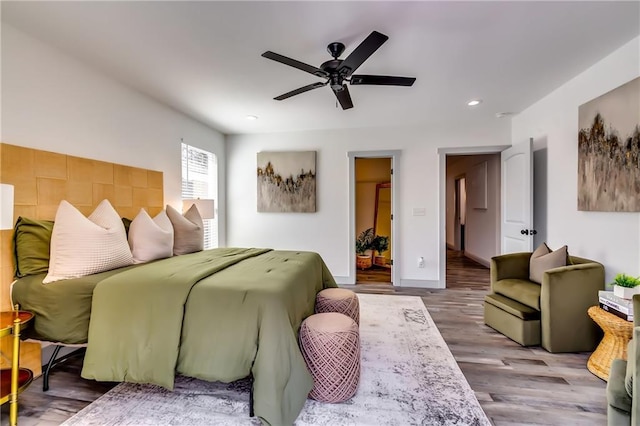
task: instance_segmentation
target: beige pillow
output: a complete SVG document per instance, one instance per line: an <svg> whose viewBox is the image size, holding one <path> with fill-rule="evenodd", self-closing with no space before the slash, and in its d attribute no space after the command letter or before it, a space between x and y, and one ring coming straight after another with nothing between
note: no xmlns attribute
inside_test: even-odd
<svg viewBox="0 0 640 426"><path fill-rule="evenodd" d="M42 283L49 283L63 279L74 278L114 269L132 264L133 258L128 244L124 226L118 214L106 198L96 208L88 218L66 201L61 201L57 211L52 232L49 271Z"/></svg>
<svg viewBox="0 0 640 426"><path fill-rule="evenodd" d="M182 215L168 204L166 208L167 215L173 225L174 235L173 255L180 255L200 251L202 251L204 246L204 227L203 222L197 207L193 205Z"/></svg>
<svg viewBox="0 0 640 426"><path fill-rule="evenodd" d="M134 263L145 263L154 260L173 256L173 226L165 211L161 212L152 219L144 209L141 210L131 223L129 229L128 239L132 254Z"/></svg>
<svg viewBox="0 0 640 426"><path fill-rule="evenodd" d="M530 267L529 269L530 275L529 279L534 282L541 283L544 272L550 269L559 267L566 266L568 257L567 252L567 247L566 245L552 252L544 242L532 254L530 261Z"/></svg>

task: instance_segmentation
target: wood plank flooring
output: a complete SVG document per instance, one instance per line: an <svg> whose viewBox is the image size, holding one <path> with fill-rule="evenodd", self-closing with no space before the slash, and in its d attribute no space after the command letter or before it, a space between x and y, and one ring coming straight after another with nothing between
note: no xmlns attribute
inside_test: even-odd
<svg viewBox="0 0 640 426"><path fill-rule="evenodd" d="M363 270L359 269L356 269L356 284L374 284L372 283L391 285L391 268L385 268L374 264L371 268Z"/></svg>
<svg viewBox="0 0 640 426"><path fill-rule="evenodd" d="M483 324L482 300L488 289L488 269L455 253L448 253L447 290L401 288L383 284L365 284L346 287L362 293L395 294L420 296L424 302L484 410L494 425L606 425L605 382L591 374L586 368L588 353L566 354L551 354L539 347L524 348ZM48 426L57 425L110 389L114 384L89 381L79 378L81 361L73 358L53 371L51 377L51 390L42 393L42 379L37 379L20 397L19 425L24 426ZM8 403L2 407L1 426L8 425Z"/></svg>

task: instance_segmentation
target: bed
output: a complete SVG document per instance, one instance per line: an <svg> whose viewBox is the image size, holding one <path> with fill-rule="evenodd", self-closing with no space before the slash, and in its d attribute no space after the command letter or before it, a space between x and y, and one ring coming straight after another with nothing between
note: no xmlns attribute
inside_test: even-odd
<svg viewBox="0 0 640 426"><path fill-rule="evenodd" d="M104 381L125 381L156 384L172 390L175 373L206 380L228 382L249 376L253 377L253 405L256 415L267 424L292 424L299 413L313 384L298 347L297 333L302 320L313 313L315 296L322 288L335 287L335 282L318 253L259 249L225 248L178 256L152 263L46 285L41 284L42 276L20 278L13 286L13 300L37 314L33 329L37 338L66 343L83 343L83 335L88 343L82 377ZM55 310L53 315L47 306L61 306Z"/></svg>
<svg viewBox="0 0 640 426"><path fill-rule="evenodd" d="M11 290L12 301L36 314L29 337L45 342L87 346L82 376L96 380L153 383L171 389L175 375L180 374L211 381L230 381L249 376L253 379L252 407L259 418L266 424L292 424L300 411L313 384L297 345L297 334L302 319L312 314L316 292L336 284L318 253L240 248L208 250L42 285L48 263L48 245L41 254L29 257L31 271L14 283ZM93 212L100 200L108 199L121 217L134 217L142 207L152 216L163 210L163 176L161 172L0 143L2 171L1 181L15 186L14 218L25 217L51 222L62 199L71 200L84 215ZM5 286L20 269L10 250L15 233L3 230L0 234L0 277L4 277L0 290L3 309L9 308L9 288ZM21 351L34 346L33 369L40 366L40 344L24 342Z"/></svg>

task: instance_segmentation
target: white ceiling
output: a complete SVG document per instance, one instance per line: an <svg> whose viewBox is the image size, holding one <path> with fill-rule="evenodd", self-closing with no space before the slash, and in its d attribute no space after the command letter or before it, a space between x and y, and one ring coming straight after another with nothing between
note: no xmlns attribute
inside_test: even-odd
<svg viewBox="0 0 640 426"><path fill-rule="evenodd" d="M173 2L2 2L2 20L52 45L132 87L223 132L242 133L412 125L470 125L495 118L497 112L519 112L640 33L640 2ZM343 59L374 29L389 36L389 40L358 69L356 73L410 76L418 78L413 87L350 86L354 109L342 111L328 86L278 102L273 97L321 79L259 56L267 49L316 66L331 58L325 45L336 40L347 45ZM481 97L485 102L473 109L466 106L467 100ZM248 114L259 116L254 122L245 118Z"/></svg>

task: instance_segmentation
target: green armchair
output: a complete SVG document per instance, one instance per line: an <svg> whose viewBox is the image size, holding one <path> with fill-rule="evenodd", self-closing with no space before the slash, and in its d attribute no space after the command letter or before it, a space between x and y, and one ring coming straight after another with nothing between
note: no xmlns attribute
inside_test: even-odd
<svg viewBox="0 0 640 426"><path fill-rule="evenodd" d="M611 366L609 380L607 384L607 426L627 426L640 424L640 302L640 295L633 296L634 320L633 336L627 347L627 360L618 359L614 360Z"/></svg>
<svg viewBox="0 0 640 426"><path fill-rule="evenodd" d="M540 345L550 352L569 352L592 351L597 345L601 337L601 331L588 315L586 310L591 306L598 305L598 291L604 289L604 268L602 264L591 260L573 256L568 257L570 265L551 269L545 271L540 284L529 280L530 252L522 252L492 257L490 270L491 284L491 292L485 297L484 308L484 323L524 346Z"/></svg>

